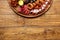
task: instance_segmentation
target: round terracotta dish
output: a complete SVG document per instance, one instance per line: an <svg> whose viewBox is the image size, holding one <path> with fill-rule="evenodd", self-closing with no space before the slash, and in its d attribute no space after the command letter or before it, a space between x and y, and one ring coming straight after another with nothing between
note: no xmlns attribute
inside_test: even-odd
<svg viewBox="0 0 60 40"><path fill-rule="evenodd" d="M25 17L31 17L29 18L41 16L43 14L51 7L52 1L53 0L9 0L9 4L13 11L17 13L19 15Z"/></svg>

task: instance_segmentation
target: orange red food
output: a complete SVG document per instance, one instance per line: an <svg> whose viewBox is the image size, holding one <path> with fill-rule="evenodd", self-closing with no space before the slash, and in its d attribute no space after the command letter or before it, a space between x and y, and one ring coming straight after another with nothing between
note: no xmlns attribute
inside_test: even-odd
<svg viewBox="0 0 60 40"><path fill-rule="evenodd" d="M39 14L37 13L41 12L46 9L47 5L48 6L50 2L50 0L11 0L11 5L14 9L15 7L18 13L19 12L25 15L33 14L31 15L35 14ZM19 6L19 7L18 8L18 6Z"/></svg>

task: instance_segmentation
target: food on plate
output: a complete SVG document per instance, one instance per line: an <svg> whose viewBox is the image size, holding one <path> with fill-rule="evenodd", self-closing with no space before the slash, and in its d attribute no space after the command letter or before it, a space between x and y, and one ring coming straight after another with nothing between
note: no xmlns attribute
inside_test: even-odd
<svg viewBox="0 0 60 40"><path fill-rule="evenodd" d="M27 15L31 16L32 14L32 16L39 15L44 12L46 11L44 10L47 10L50 6L52 0L10 0L11 2L10 3L11 7L12 7L19 13L23 15Z"/></svg>

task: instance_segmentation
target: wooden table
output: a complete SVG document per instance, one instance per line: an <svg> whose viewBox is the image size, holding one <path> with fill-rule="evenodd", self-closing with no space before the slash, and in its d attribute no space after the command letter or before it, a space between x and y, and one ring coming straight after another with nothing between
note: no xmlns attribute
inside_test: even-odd
<svg viewBox="0 0 60 40"><path fill-rule="evenodd" d="M45 13L45 14L37 18L26 18L19 16L15 13L14 13L10 7L9 8L8 0L0 0L0 40L60 40L60 0L53 0L53 3L49 11Z"/></svg>

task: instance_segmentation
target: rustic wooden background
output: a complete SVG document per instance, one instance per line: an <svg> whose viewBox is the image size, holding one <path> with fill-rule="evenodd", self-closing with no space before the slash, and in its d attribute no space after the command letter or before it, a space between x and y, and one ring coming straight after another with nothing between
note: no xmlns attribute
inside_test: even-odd
<svg viewBox="0 0 60 40"><path fill-rule="evenodd" d="M0 0L0 40L60 40L60 0L53 0L53 3L49 11L45 13L45 14L37 18L24 18L20 16L16 15L16 12L15 14L9 6L8 1L9 0Z"/></svg>

